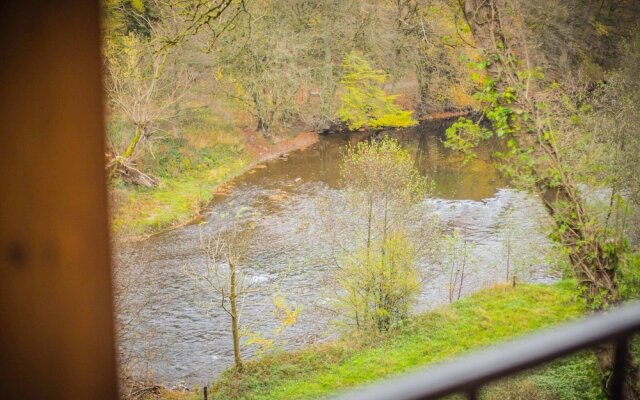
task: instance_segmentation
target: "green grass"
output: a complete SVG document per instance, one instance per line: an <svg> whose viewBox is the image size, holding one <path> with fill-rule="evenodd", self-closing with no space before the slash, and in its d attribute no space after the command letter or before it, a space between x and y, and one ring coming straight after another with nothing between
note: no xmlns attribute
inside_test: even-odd
<svg viewBox="0 0 640 400"><path fill-rule="evenodd" d="M161 178L161 185L157 188L148 190L140 189L129 189L126 194L127 201L119 208L113 222L116 232L131 236L137 236L159 231L191 220L212 198L216 187L245 168L250 162L242 156L217 167L205 170L197 170L185 173L176 178Z"/></svg>
<svg viewBox="0 0 640 400"><path fill-rule="evenodd" d="M485 399L496 400L527 400L531 399L544 400L605 400L606 396L602 389L595 356L591 353L586 352L554 362L534 372L502 380L493 384L486 388L480 396Z"/></svg>
<svg viewBox="0 0 640 400"><path fill-rule="evenodd" d="M349 388L403 373L546 327L580 317L585 313L584 304L578 300L573 282L562 282L552 286L520 285L515 289L508 287L498 287L485 290L448 306L417 317L405 327L382 339L372 340L346 338L339 342L314 346L297 352L273 354L247 364L244 371L228 370L213 387L213 397L221 399L300 399L324 397L338 390ZM566 361L561 361L535 373L496 384L484 395L489 398L524 398L531 393L538 393L535 398L563 399L584 398L599 398L593 356L583 355ZM586 389L595 396L579 397Z"/></svg>

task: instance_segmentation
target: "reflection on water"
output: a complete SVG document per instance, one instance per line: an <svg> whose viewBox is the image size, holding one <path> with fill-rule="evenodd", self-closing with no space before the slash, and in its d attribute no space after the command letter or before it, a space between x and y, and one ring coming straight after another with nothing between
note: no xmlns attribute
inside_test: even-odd
<svg viewBox="0 0 640 400"><path fill-rule="evenodd" d="M135 316L135 328L128 332L122 344L130 353L143 354L160 381L171 385L183 380L190 385L204 385L233 363L228 317L221 312L207 313L196 304L208 295L198 289L187 270L204 265L200 242L201 236L208 237L223 229L228 218L241 208L251 208L253 221L257 227L251 249L251 278L258 284L266 285L276 281L290 302L302 306L299 322L285 331L281 339L285 348L295 348L307 343L336 336L330 322L331 317L323 305L328 294L323 283L330 276L329 253L316 207L319 199L338 199L342 194L339 176L339 162L344 146L358 138L328 137L309 148L258 166L221 188L216 194L205 223L181 228L120 249L118 254L122 270L138 277L140 288L127 299L119 318L126 320ZM489 150L480 153L478 159L463 166L461 157L444 148L441 143L444 126L436 124L428 124L394 134L416 158L416 166L434 180L434 194L419 205L424 216L435 212L447 227L460 229L465 239L475 242L463 293L468 293L504 280L504 232L507 227L514 237L513 257L518 259L522 276L531 281L546 282L554 279L546 266L545 254L550 253L551 245L541 227L548 223L541 204L530 195L509 189L488 161ZM243 304L243 320L251 322L251 330L267 334L278 326L272 312L271 295L257 293L248 297ZM420 260L420 267L431 276L425 283L416 312L447 302L447 283L442 273L428 260ZM347 218L336 209L334 219Z"/></svg>

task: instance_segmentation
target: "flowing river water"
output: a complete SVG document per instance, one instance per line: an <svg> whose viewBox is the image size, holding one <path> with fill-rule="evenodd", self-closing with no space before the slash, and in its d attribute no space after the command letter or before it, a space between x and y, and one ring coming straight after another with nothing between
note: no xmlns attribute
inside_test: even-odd
<svg viewBox="0 0 640 400"><path fill-rule="evenodd" d="M121 343L130 362L154 374L155 378L169 386L182 382L189 386L206 384L234 363L229 317L217 307L206 307L215 297L196 283L193 273L204 269L205 259L201 245L203 239L214 237L230 223L230 216L247 209L255 227L250 248L249 278L255 286L267 289L250 294L242 304L242 318L249 330L271 338L279 324L273 313L273 292L277 290L286 295L287 302L300 308L299 320L276 337L276 347L294 349L313 342L335 338L339 331L326 307L329 294L327 284L332 275L328 244L323 236L328 222L319 216L318 206L324 199L339 198L342 193L338 165L345 145L360 139L354 136L327 136L310 147L264 163L234 179L218 191L208 210L204 222L169 231L140 242L125 244L117 252L119 279L130 283L120 290L119 319L125 328ZM541 203L531 195L511 189L488 161L490 149L484 149L476 160L463 165L461 156L444 148L442 142L446 122L432 121L413 128L392 133L415 157L416 167L434 181L434 192L419 205L425 218L434 214L448 230L458 229L464 239L473 244L462 291L463 295L506 280L506 258L522 280L543 283L554 282L558 273L552 268L555 251L544 230L549 223ZM419 261L419 267L429 273L414 312L420 312L448 302L449 275L430 260ZM337 207L331 216L336 222L345 217ZM247 348L246 357L252 356L255 350Z"/></svg>

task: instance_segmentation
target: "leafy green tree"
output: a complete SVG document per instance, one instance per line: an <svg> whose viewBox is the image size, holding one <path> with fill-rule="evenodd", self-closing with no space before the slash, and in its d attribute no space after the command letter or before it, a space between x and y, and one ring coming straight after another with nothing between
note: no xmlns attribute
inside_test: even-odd
<svg viewBox="0 0 640 400"><path fill-rule="evenodd" d="M604 170L603 165L584 163L594 169L581 173L572 160L584 159L586 154L576 154L575 149L590 141L607 143L605 151L626 164L633 159L623 155L629 144L615 135L616 128L605 130L611 134L589 138L583 122L583 110L590 108L593 96L604 71L627 56L624 52L615 53L609 43L611 36L606 22L615 20L622 29L611 27L623 37L634 31L633 24L626 22L612 2L602 1L602 7L592 8L582 2L566 2L560 8L554 3L532 6L532 2L493 0L467 0L460 2L461 11L470 27L477 45L484 50L484 59L476 65L479 88L475 98L481 103L483 115L490 123L478 124L462 119L447 131L450 146L464 151L491 137L504 141L506 149L498 154L504 171L521 187L537 192L556 225L551 237L563 246L589 305L595 309L604 309L619 302L630 293L621 290L619 278L626 265L633 265L626 238L617 234L607 223L612 213L603 218L595 211L587 189L590 180L584 177ZM598 349L598 367L602 374L602 382L610 382L613 354L612 347L603 346ZM638 369L634 367L623 387L624 398L640 398ZM617 203L618 193L622 186L613 173L604 181L611 186L610 209ZM588 43L589 48L577 50L581 55L568 53L566 43ZM602 119L616 119L616 126L625 119L623 110L617 109ZM541 20L539 10L552 10L544 24L544 31L535 30ZM640 9L629 8L623 12L628 17L637 19ZM566 24L562 16L569 16L579 25ZM584 65L576 74L571 63ZM554 24L568 28L560 30L549 28ZM564 7L570 7L570 13L558 12ZM589 153L588 158L598 159ZM536 38L535 46L530 38Z"/></svg>
<svg viewBox="0 0 640 400"><path fill-rule="evenodd" d="M354 53L350 53L344 58L342 66L344 74L340 83L344 92L341 98L341 104L338 111L338 117L347 124L349 129L354 130L364 127L374 128L395 127L408 127L418 124L412 116L412 112L403 110L393 102L397 96L386 94L380 86L386 81L387 75L384 71L373 69L366 60Z"/></svg>
<svg viewBox="0 0 640 400"><path fill-rule="evenodd" d="M412 231L411 209L414 204L423 198L428 188L427 179L419 174L410 155L393 139L387 137L379 142L362 142L349 149L342 165L342 174L348 194L347 203L349 214L356 218L350 228L356 235L351 239L355 244L354 248L346 251L339 258L336 276L338 289L337 303L346 311L358 330L383 332L407 318L410 308L419 293L423 278L415 264L425 237ZM420 243L414 242L413 238L421 238Z"/></svg>
<svg viewBox="0 0 640 400"><path fill-rule="evenodd" d="M567 96L560 93L562 85L551 80L535 62L546 58L543 52L533 50L526 38L534 36L525 30L528 25L526 7L514 7L514 3L495 0L486 3L474 0L467 0L462 8L478 46L484 49L485 55L481 61L471 65L476 68L475 77L478 87L474 96L479 103L485 120L483 124L467 119L461 119L447 130L447 145L467 153L472 152L478 144L491 138L505 142L504 150L496 153L501 162L501 168L518 187L537 193L556 225L552 237L563 245L591 306L595 308L604 308L620 300L615 281L616 269L624 249L621 244L611 240L590 209L579 188L580 180L574 169L566 163L561 138L565 136L569 114ZM507 18L512 22L508 24L504 23Z"/></svg>

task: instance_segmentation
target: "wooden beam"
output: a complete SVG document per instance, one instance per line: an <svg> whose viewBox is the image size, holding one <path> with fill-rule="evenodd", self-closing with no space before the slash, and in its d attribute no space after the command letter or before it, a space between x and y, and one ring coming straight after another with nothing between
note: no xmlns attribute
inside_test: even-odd
<svg viewBox="0 0 640 400"><path fill-rule="evenodd" d="M113 399L117 397L106 189L105 184L99 9L99 0L2 0L0 4L0 399Z"/></svg>

